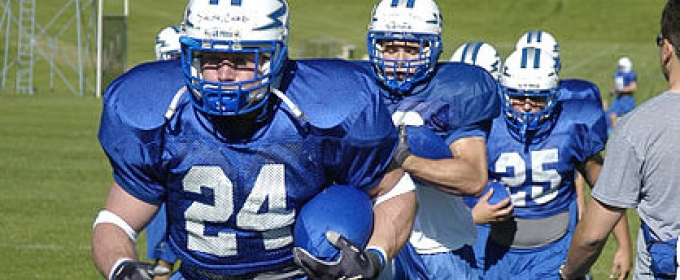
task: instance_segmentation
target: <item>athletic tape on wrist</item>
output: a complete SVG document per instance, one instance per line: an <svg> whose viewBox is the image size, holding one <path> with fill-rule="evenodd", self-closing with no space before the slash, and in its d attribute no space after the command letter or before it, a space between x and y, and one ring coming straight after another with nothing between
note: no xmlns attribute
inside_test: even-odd
<svg viewBox="0 0 680 280"><path fill-rule="evenodd" d="M132 261L132 259L126 258L121 258L115 262L109 274L107 279L111 280L115 280L114 278L115 274L121 265L126 262L131 261Z"/></svg>
<svg viewBox="0 0 680 280"><path fill-rule="evenodd" d="M107 223L114 224L125 232L132 241L132 242L136 244L137 232L130 227L128 223L121 218L116 214L108 210L104 209L98 213L93 225L93 230L98 224Z"/></svg>

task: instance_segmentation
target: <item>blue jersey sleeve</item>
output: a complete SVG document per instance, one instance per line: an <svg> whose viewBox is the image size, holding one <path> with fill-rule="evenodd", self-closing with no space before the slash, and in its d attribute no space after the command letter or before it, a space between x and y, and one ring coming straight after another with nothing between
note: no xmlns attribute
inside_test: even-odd
<svg viewBox="0 0 680 280"><path fill-rule="evenodd" d="M316 94L305 94L303 100L296 96L290 98L301 105L301 110L309 116L315 134L322 136L324 153L323 160L332 181L341 184L351 184L368 190L378 183L388 165L397 140L397 134L386 106L382 101L376 84L367 72L348 62L337 60L309 60L297 62L298 71L305 74L304 82L295 83L296 89L290 92L312 92Z"/></svg>
<svg viewBox="0 0 680 280"><path fill-rule="evenodd" d="M596 100L599 104L600 108L602 103L601 96L599 89L596 85L591 82L585 80L577 79L566 79L560 81L559 90L559 100L576 99L587 99Z"/></svg>
<svg viewBox="0 0 680 280"><path fill-rule="evenodd" d="M183 84L179 65L175 60L166 62L155 62L138 66L115 80L108 86L103 96L103 106L98 137L101 145L108 157L113 169L114 180L129 193L138 198L152 204L159 204L164 193L161 174L162 136L163 126L165 122L164 115L173 96Z"/></svg>

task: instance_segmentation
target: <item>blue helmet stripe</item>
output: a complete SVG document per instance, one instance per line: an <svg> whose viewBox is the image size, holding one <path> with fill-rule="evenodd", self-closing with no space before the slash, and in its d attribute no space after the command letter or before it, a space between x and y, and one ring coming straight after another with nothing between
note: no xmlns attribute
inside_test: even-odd
<svg viewBox="0 0 680 280"><path fill-rule="evenodd" d="M231 3L232 6L241 6L242 2L242 0L232 0Z"/></svg>
<svg viewBox="0 0 680 280"><path fill-rule="evenodd" d="M528 53L528 48L524 48L523 50L522 48L522 53L520 66L521 68L525 68L527 67Z"/></svg>
<svg viewBox="0 0 680 280"><path fill-rule="evenodd" d="M415 0L407 0L406 5L407 8L413 8L415 3ZM393 7L397 7L399 4L400 0L392 0L391 5L389 6Z"/></svg>
<svg viewBox="0 0 680 280"><path fill-rule="evenodd" d="M219 0L210 0L209 4L212 5L217 5L219 4Z"/></svg>
<svg viewBox="0 0 680 280"><path fill-rule="evenodd" d="M477 42L474 47L472 55L473 64L476 64L476 59L477 61L479 51L481 48L483 44L481 42Z"/></svg>
<svg viewBox="0 0 680 280"><path fill-rule="evenodd" d="M464 48L461 55L461 62L465 62L467 59L469 49L471 44L470 45L469 43L464 45Z"/></svg>
<svg viewBox="0 0 680 280"><path fill-rule="evenodd" d="M536 48L535 50L534 48L534 67L535 69L539 69L540 67L540 49Z"/></svg>

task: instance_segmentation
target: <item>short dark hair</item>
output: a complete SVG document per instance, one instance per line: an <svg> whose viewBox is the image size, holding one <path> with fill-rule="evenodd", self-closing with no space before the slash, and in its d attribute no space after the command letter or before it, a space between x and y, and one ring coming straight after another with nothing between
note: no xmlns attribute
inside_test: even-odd
<svg viewBox="0 0 680 280"><path fill-rule="evenodd" d="M668 0L663 10L661 20L661 31L662 37L668 40L675 48L677 53L679 48L680 38L680 0Z"/></svg>

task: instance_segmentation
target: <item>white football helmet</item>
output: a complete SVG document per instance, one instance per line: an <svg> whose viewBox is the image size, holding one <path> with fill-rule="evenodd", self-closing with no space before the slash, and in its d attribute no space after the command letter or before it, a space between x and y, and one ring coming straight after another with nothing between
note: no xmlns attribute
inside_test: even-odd
<svg viewBox="0 0 680 280"><path fill-rule="evenodd" d="M272 87L277 87L280 82L282 68L287 58L287 50L289 14L288 3L284 0L242 0L238 1L190 0L186 8L183 24L184 35L180 38L182 49L182 66L187 85L192 91L193 103L199 110L209 114L223 116L244 114L255 110L266 104ZM253 69L255 76L252 80L233 82L212 82L203 79L200 68L201 59L204 53L227 53L254 54L256 65L261 65L259 69Z"/></svg>
<svg viewBox="0 0 680 280"><path fill-rule="evenodd" d="M478 66L485 69L488 72L497 80L500 78L501 64L502 64L500 55L494 47L488 43L476 41L468 42L460 46L453 54L450 59L451 62L459 62Z"/></svg>
<svg viewBox="0 0 680 280"><path fill-rule="evenodd" d="M617 65L617 66L621 72L627 73L632 71L632 66L633 68L632 61L627 57L622 57L618 60Z"/></svg>
<svg viewBox="0 0 680 280"><path fill-rule="evenodd" d="M550 54L537 48L524 48L513 52L505 61L500 81L502 90L502 104L504 116L511 129L522 139L527 139L527 132L531 132L533 138L543 128L551 125L555 107L558 100L558 89L559 79L554 60ZM513 97L525 98L529 97L542 98L545 102L545 108L537 112L521 112L514 109L511 101Z"/></svg>
<svg viewBox="0 0 680 280"><path fill-rule="evenodd" d="M534 31L529 31L523 34L517 42L514 50L520 50L529 47L538 48L548 53L556 60L556 65L558 72L561 68L560 51L559 44L551 33L541 30L532 30Z"/></svg>
<svg viewBox="0 0 680 280"><path fill-rule="evenodd" d="M181 46L179 40L181 35L181 31L180 27L176 25L172 25L164 28L160 31L156 37L155 48L156 60L167 60L176 59L180 57L180 52Z"/></svg>
<svg viewBox="0 0 680 280"><path fill-rule="evenodd" d="M367 35L367 45L369 60L378 79L393 91L402 92L410 90L412 86L428 77L435 67L442 49L441 33L442 29L442 16L436 3L431 0L383 0L373 8ZM383 43L395 40L417 42L420 46L419 58L402 60L390 60L383 58ZM408 73L404 78L399 78L394 75L387 75L388 72L397 72L397 68L406 68ZM395 71L385 71L391 67Z"/></svg>

